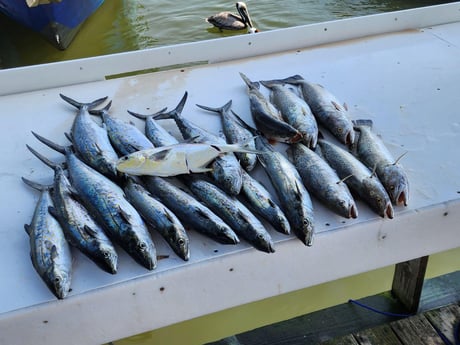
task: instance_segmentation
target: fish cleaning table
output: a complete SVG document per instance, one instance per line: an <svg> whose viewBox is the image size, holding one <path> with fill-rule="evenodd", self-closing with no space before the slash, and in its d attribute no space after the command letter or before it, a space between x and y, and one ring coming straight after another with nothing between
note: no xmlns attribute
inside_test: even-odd
<svg viewBox="0 0 460 345"><path fill-rule="evenodd" d="M460 247L460 161L458 151L460 144L460 2L450 4L330 22L115 55L0 71L0 116L1 124L0 209L2 213L0 231L0 344L97 344L130 336L228 308L424 256ZM187 90L189 95L183 114L198 124L215 132L220 130L220 118L195 107L196 103L218 107L233 99L232 109L251 123L247 92L238 72L243 72L252 80L281 78L296 74L323 85L348 104L353 118L371 118L374 122L374 127L395 157L407 152L401 162L408 173L411 188L408 207L396 207L394 219L380 218L358 201L359 217L350 221L335 215L315 201L316 236L312 247L306 247L297 238L272 232L276 253L268 254L256 250L246 243L230 246L220 245L191 230L191 258L187 263L177 257L157 234L152 234L161 258L155 271L147 271L119 249L119 270L115 276L103 272L85 257L74 251L72 290L65 300L56 300L34 270L30 261L28 239L23 227L30 221L39 194L21 182L21 176L44 183L52 182L52 171L37 160L26 148L27 143L57 162L63 158L46 148L31 135L31 130L64 145L76 111L60 99L59 92L83 102L106 96L113 100L112 115L133 121L142 129L144 123L127 115L127 109L142 113L154 112L164 107L173 108ZM265 183L267 179L260 168L253 174ZM137 69L149 72L132 76L120 76Z"/></svg>

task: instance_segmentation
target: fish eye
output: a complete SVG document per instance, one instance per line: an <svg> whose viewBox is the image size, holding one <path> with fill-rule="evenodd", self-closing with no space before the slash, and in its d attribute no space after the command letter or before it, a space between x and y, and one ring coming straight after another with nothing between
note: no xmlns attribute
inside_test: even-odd
<svg viewBox="0 0 460 345"><path fill-rule="evenodd" d="M395 190L395 186L393 185L391 185L390 188L391 191L394 191Z"/></svg>
<svg viewBox="0 0 460 345"><path fill-rule="evenodd" d="M103 251L103 255L105 258L109 258L110 256L109 252L105 251Z"/></svg>
<svg viewBox="0 0 460 345"><path fill-rule="evenodd" d="M61 280L60 277L55 277L54 281L56 282L54 283L60 283Z"/></svg>
<svg viewBox="0 0 460 345"><path fill-rule="evenodd" d="M147 247L147 245L143 242L139 244L139 246L141 250L145 250Z"/></svg>
<svg viewBox="0 0 460 345"><path fill-rule="evenodd" d="M179 239L178 242L180 246L181 244L181 246L185 244L185 243L184 239Z"/></svg>
<svg viewBox="0 0 460 345"><path fill-rule="evenodd" d="M343 128L342 127L338 127L337 130L338 133L342 133L343 132Z"/></svg>

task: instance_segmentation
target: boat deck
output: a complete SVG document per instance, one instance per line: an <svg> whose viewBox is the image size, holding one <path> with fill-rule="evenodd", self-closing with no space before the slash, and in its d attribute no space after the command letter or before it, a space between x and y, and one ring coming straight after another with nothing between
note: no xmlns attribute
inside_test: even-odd
<svg viewBox="0 0 460 345"><path fill-rule="evenodd" d="M0 231L0 344L86 344L107 342L159 328L225 309L459 247L458 225L460 221L460 188L458 150L460 134L458 83L460 79L460 2L450 4L247 35L115 55L0 71L0 144L2 155L0 170L0 208L3 214ZM51 181L52 172L27 151L25 144L29 144L53 160L63 160L60 155L47 149L33 138L31 130L63 144L67 143L64 133L70 129L76 111L59 99L59 92L81 101L89 101L106 95L113 100L112 111L119 119L134 120L126 113L127 109L142 113L154 112L164 107L173 108L186 90L190 95L183 114L200 125L217 133L220 129L220 119L198 109L195 103L219 107L232 98L234 110L251 123L247 93L239 71L253 80L278 78L298 74L323 85L348 104L353 118L369 118L395 157L407 152L402 162L408 174L411 185L409 206L396 208L395 219L382 219L358 201L359 217L353 220L339 218L315 200L316 237L312 247L306 247L296 238L271 231L277 252L269 255L256 250L245 242L235 246L221 245L191 230L191 258L187 263L176 257L157 234L152 235L162 259L154 271L146 271L120 250L119 272L115 275L106 274L79 253L75 253L72 291L66 300L56 300L34 271L30 262L28 240L22 226L30 221L38 195L20 181L21 176L44 183ZM253 175L270 187L266 177L259 168ZM149 72L132 76L122 76L126 73L141 70Z"/></svg>

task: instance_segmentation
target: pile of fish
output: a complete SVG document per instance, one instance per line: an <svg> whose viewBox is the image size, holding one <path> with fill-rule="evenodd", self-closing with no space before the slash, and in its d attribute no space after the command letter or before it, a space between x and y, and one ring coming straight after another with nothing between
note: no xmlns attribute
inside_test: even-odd
<svg viewBox="0 0 460 345"><path fill-rule="evenodd" d="M62 300L69 292L72 273L72 255L69 244L79 250L105 271L113 274L117 273L118 259L115 243L149 271L157 267L157 252L149 230L158 231L177 255L185 261L189 260L191 251L188 229L193 229L223 244L238 244L241 238L260 251L271 253L275 251L273 240L264 223L283 234L293 233L307 246L312 245L315 225L311 194L338 215L348 218L359 217L354 197L362 198L379 216L393 218L393 205L408 204L408 180L401 165L395 160L375 133L369 120L351 121L346 108L329 91L298 76L277 80L254 82L241 73L249 95L251 115L256 127L251 127L231 109L232 100L220 107L197 105L201 109L220 115L223 136L205 130L182 115L187 98L187 91L176 108L170 111L165 108L154 114L130 114L145 121L145 131L110 114L111 102L99 110L106 97L87 103L81 103L61 94L61 98L78 109L67 139L70 145L62 146L32 131L39 141L64 155L64 162L53 162L28 145L29 150L54 172L53 184L45 185L23 178L25 183L41 193L30 224L24 225L30 239L30 253L34 267L53 293ZM250 174L257 163L263 167L276 193L276 198ZM172 136L161 124L162 119L173 119L183 138ZM276 148L278 141L288 145L286 156ZM259 90L261 84L271 90L269 99ZM335 139L326 139L321 131L328 131Z"/></svg>

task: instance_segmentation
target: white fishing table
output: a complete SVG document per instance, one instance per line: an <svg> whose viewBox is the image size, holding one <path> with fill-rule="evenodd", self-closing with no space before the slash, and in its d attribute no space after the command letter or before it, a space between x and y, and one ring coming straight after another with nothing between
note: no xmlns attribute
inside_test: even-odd
<svg viewBox="0 0 460 345"><path fill-rule="evenodd" d="M460 201L460 2L449 4L258 33L107 56L0 71L0 152L0 211L0 344L101 344L225 309L356 274L459 247ZM246 88L238 72L254 80L279 78L297 74L323 85L348 104L353 118L369 117L396 158L407 151L401 162L407 171L411 185L409 206L396 208L395 219L381 219L359 202L359 217L353 221L336 216L315 201L316 237L312 247L306 247L297 238L272 232L277 253L265 254L244 243L234 246L220 245L190 230L192 258L187 263L177 257L157 234L152 234L160 255L169 257L159 260L157 269L148 272L120 250L119 272L115 275L106 274L80 254L75 252L72 291L65 300L57 300L37 275L30 262L28 238L22 226L30 221L39 194L22 183L21 176L44 183L52 182L52 171L37 160L25 147L27 143L57 162L63 158L34 139L30 130L64 144L76 111L60 99L59 92L85 102L105 95L113 100L112 114L143 126L142 122L127 115L127 109L143 113L174 107L186 90L190 93L183 115L216 133L220 127L220 118L196 108L195 103L219 107L232 98L234 110L251 123ZM149 72L132 76L119 76L124 73L142 70ZM260 168L254 175L263 181L267 180Z"/></svg>

